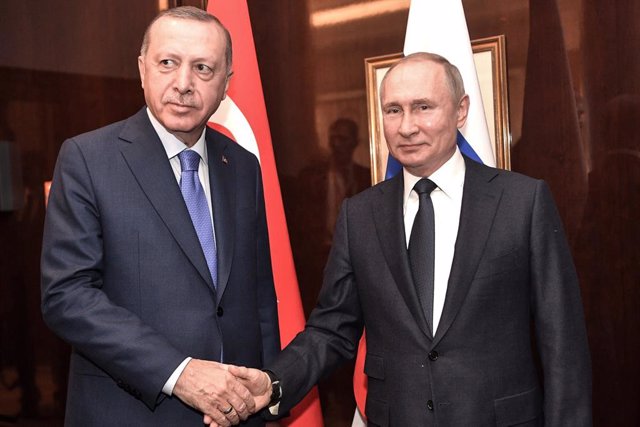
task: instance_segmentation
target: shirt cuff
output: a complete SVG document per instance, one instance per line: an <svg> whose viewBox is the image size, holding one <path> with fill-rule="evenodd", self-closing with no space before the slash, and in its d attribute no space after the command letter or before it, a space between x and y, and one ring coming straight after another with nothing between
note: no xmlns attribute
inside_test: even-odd
<svg viewBox="0 0 640 427"><path fill-rule="evenodd" d="M280 402L279 402L274 405L267 408L272 416L276 416L279 415L279 410Z"/></svg>
<svg viewBox="0 0 640 427"><path fill-rule="evenodd" d="M193 360L191 357L187 357L174 371L162 388L162 392L167 395L171 396L178 379L184 370L189 361Z"/></svg>

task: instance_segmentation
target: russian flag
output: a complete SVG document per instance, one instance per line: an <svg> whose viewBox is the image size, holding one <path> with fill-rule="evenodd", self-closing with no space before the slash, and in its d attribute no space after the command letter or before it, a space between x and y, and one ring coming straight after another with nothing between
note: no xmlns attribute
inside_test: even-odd
<svg viewBox="0 0 640 427"><path fill-rule="evenodd" d="M461 0L411 0L404 46L404 55L417 52L429 52L438 54L446 58L460 70L465 85L465 89L470 98L470 108L465 126L458 133L458 145L462 153L475 160L490 166L496 166L495 154L488 129L473 57L473 53L463 8ZM366 352L366 342L364 334L359 346L354 377L354 391L358 407L351 427L366 427L366 419L364 415L367 381L363 371ZM389 156L385 179L391 178L403 168L394 158Z"/></svg>
<svg viewBox="0 0 640 427"><path fill-rule="evenodd" d="M458 134L458 144L463 154L475 160L490 166L495 166L495 155L488 129L473 57L473 53L463 8L461 0L412 0L410 8L405 39L404 51L405 55L421 51L435 53L445 57L460 70L465 85L465 89L470 98L470 108L465 125Z"/></svg>
<svg viewBox="0 0 640 427"><path fill-rule="evenodd" d="M233 66L234 75L231 81L227 96L209 122L210 126L228 135L245 148L257 156L260 161L263 179L267 220L270 239L270 248L278 306L280 333L283 347L287 345L298 333L304 329L305 321L291 249L275 162L269 127L247 4L246 1L220 1L209 1L207 11L219 18L230 32L234 51ZM314 388L304 400L292 411L292 415L283 424L298 427L322 427L323 423L317 390Z"/></svg>

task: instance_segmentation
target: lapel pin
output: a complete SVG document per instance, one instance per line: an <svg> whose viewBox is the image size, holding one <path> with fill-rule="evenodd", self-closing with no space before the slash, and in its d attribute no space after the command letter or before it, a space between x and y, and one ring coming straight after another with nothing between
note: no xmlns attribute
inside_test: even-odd
<svg viewBox="0 0 640 427"><path fill-rule="evenodd" d="M222 161L224 164L228 164L228 158L227 160L226 156L222 155Z"/></svg>

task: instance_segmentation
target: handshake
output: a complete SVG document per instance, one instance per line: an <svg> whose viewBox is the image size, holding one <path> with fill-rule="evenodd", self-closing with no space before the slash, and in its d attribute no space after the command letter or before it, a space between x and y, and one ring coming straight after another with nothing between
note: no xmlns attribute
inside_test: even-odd
<svg viewBox="0 0 640 427"><path fill-rule="evenodd" d="M196 359L191 359L178 379L173 390L173 394L185 403L205 414L203 422L211 427L225 427L238 424L269 404L272 392L271 380L267 374L261 370Z"/></svg>

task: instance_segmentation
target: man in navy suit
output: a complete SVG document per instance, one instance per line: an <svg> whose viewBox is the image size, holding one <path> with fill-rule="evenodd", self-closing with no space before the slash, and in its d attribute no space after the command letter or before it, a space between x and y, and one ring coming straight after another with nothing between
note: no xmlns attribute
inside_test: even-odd
<svg viewBox="0 0 640 427"><path fill-rule="evenodd" d="M369 426L508 426L583 427L591 425L591 367L578 281L557 210L546 183L511 172L487 167L462 156L456 145L456 130L464 125L470 105L458 70L444 58L426 52L407 56L391 68L381 84L381 103L385 136L391 153L403 166L403 172L345 201L341 209L318 303L302 331L267 368L271 373L232 367L229 372L248 378L259 407L270 403L271 412L286 411L305 395L312 385L343 361L354 357L364 325L368 337L364 370L368 378L366 413ZM435 235L428 233L428 222Z"/></svg>
<svg viewBox="0 0 640 427"><path fill-rule="evenodd" d="M73 346L65 424L71 426L172 426L201 425L204 412L222 426L248 419L246 425L259 426L265 423L258 417L249 417L256 407L250 392L228 372L223 362L260 368L280 351L276 301L270 259L261 174L257 159L238 145L205 125L226 95L232 63L230 34L216 18L197 8L185 7L164 11L147 27L138 63L147 106L129 119L67 140L61 148L54 175L46 218L42 258L42 312L49 327ZM187 196L184 189L185 173L190 175L196 196ZM185 156L195 160L193 169L182 164ZM195 199L202 209L194 216L192 208Z"/></svg>

